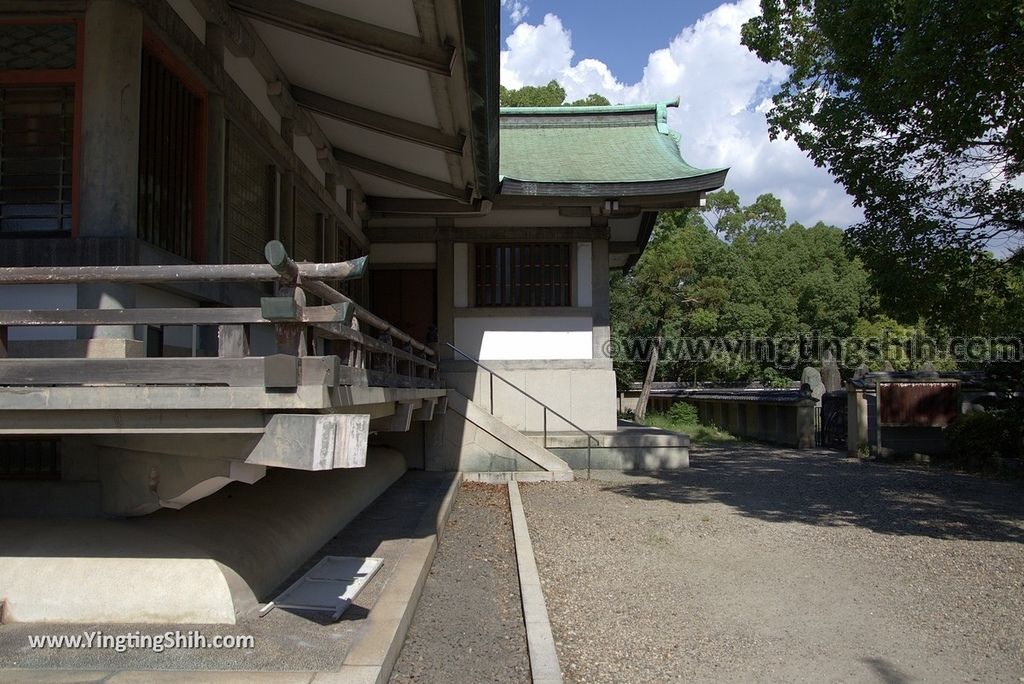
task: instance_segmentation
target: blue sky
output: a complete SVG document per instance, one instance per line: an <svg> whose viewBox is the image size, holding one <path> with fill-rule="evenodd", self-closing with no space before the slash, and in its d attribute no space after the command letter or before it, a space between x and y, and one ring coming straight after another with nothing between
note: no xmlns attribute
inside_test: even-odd
<svg viewBox="0 0 1024 684"><path fill-rule="evenodd" d="M818 221L846 227L862 218L845 192L825 170L816 167L790 139L770 140L765 114L772 106L771 98L788 76L788 69L779 63L764 64L740 43L742 25L761 10L759 0L675 0L645 0L629 3L607 0L502 0L502 27L501 82L509 88L543 84L556 79L566 90L569 101L597 92L617 104L680 100L680 107L669 110L669 124L681 133L680 151L688 163L705 168L730 167L726 188L736 190L743 203L752 203L762 192L776 194L788 210L789 218L810 225Z"/></svg>
<svg viewBox="0 0 1024 684"><path fill-rule="evenodd" d="M540 22L547 13L555 13L572 32L572 43L578 59L591 58L602 60L621 80L631 82L639 81L652 46L664 46L679 33L682 27L694 24L701 16L721 4L720 0L643 0L633 3L625 3L621 0L549 0L542 2L532 1L525 5L529 10L524 20L533 23ZM514 27L507 10L502 17L502 37L506 39Z"/></svg>

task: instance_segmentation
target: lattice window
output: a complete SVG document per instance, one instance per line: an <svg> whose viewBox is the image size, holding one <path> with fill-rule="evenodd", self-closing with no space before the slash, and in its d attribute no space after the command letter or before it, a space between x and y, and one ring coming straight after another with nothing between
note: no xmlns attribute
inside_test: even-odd
<svg viewBox="0 0 1024 684"><path fill-rule="evenodd" d="M72 196L75 101L74 86L17 86L0 88L0 233L12 234L70 232L72 225Z"/></svg>
<svg viewBox="0 0 1024 684"><path fill-rule="evenodd" d="M321 216L311 207L300 199L295 202L294 225L294 234L292 247L293 257L296 261L302 261L315 262L320 260L323 251L320 246L320 238L321 234L320 223Z"/></svg>
<svg viewBox="0 0 1024 684"><path fill-rule="evenodd" d="M521 244L515 245L477 244L475 251L475 306L571 306L571 246L567 244Z"/></svg>
<svg viewBox="0 0 1024 684"><path fill-rule="evenodd" d="M225 168L226 196L226 262L231 263L264 263L264 245L274 238L274 167L260 149L234 125L229 125Z"/></svg>
<svg viewBox="0 0 1024 684"><path fill-rule="evenodd" d="M76 67L76 26L72 24L0 24L0 70L55 70L72 69Z"/></svg>
<svg viewBox="0 0 1024 684"><path fill-rule="evenodd" d="M142 62L139 163L139 209L138 234L140 238L182 257L191 258L198 256L193 249L198 194L202 189L198 187L200 153L201 100L157 58L144 49Z"/></svg>

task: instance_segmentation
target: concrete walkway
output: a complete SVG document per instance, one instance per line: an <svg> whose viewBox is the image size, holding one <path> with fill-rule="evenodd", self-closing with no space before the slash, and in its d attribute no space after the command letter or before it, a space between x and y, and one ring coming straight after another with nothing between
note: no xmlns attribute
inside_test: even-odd
<svg viewBox="0 0 1024 684"><path fill-rule="evenodd" d="M278 608L262 619L251 614L232 626L204 625L109 625L10 624L0 626L0 681L119 681L264 681L256 671L264 671L266 681L368 682L386 680L405 635L437 545L437 534L447 521L459 480L451 473L407 473L282 585L286 586L325 555L382 556L385 564L338 623L331 623L327 614L291 612ZM178 648L157 653L142 649L119 653L104 649L30 649L29 635L75 635L98 629L109 635L135 633L162 634L170 629L197 630L209 639L218 635L255 636L255 648L232 650Z"/></svg>
<svg viewBox="0 0 1024 684"><path fill-rule="evenodd" d="M987 681L1020 683L1024 673L1024 483L919 467L863 462L825 451L790 451L742 443L729 447L694 448L691 469L657 476L616 474L614 480L520 485L565 680L582 682L718 681L842 682Z"/></svg>

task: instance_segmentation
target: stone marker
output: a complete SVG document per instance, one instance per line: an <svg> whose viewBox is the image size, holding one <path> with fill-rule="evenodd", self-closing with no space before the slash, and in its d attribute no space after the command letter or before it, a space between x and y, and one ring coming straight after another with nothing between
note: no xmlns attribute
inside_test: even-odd
<svg viewBox="0 0 1024 684"><path fill-rule="evenodd" d="M806 367L803 371L801 378L801 385L808 385L810 389L811 395L816 401L820 400L825 391L825 387L821 375L818 370L812 367Z"/></svg>
<svg viewBox="0 0 1024 684"><path fill-rule="evenodd" d="M833 392L842 388L842 380L838 364L831 350L830 349L825 352L821 373L822 381L826 392Z"/></svg>
<svg viewBox="0 0 1024 684"><path fill-rule="evenodd" d="M886 360L883 365L882 370L883 372L892 373L896 371L892 363L888 360Z"/></svg>

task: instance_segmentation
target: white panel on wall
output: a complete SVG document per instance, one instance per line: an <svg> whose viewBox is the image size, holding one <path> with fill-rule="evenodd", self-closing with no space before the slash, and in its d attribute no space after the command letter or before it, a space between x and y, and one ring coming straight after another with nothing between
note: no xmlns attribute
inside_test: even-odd
<svg viewBox="0 0 1024 684"><path fill-rule="evenodd" d="M592 318L588 316L532 317L460 317L455 319L455 345L479 360L557 360L592 359Z"/></svg>
<svg viewBox="0 0 1024 684"><path fill-rule="evenodd" d="M325 177L325 173L318 160L316 147L308 137L300 136L296 135L294 139L293 149L318 181L323 184Z"/></svg>
<svg viewBox="0 0 1024 684"><path fill-rule="evenodd" d="M468 307L469 301L469 256L468 243L462 243L460 242L453 245L454 255L454 302L453 304L455 308L464 308Z"/></svg>
<svg viewBox="0 0 1024 684"><path fill-rule="evenodd" d="M226 72L238 85L274 128L275 130L280 131L281 118L267 96L267 83L249 59L235 57L229 50L224 50L224 67Z"/></svg>
<svg viewBox="0 0 1024 684"><path fill-rule="evenodd" d="M141 286L136 289L136 299L135 304L136 308L194 308L199 306L198 302L190 299L150 287ZM164 328L164 335L163 340L166 345L186 349L192 348L192 326L170 326Z"/></svg>
<svg viewBox="0 0 1024 684"><path fill-rule="evenodd" d="M577 306L584 307L588 307L592 306L592 243L588 242L584 242L577 245L577 261L576 276L577 296L576 300Z"/></svg>
<svg viewBox="0 0 1024 684"><path fill-rule="evenodd" d="M436 243L376 243L370 245L370 264L436 264Z"/></svg>
<svg viewBox="0 0 1024 684"><path fill-rule="evenodd" d="M77 308L77 289L76 285L8 285L0 286L0 309L14 309L65 310ZM57 327L11 328L9 335L10 341L45 340L72 340L76 338L76 328L71 326Z"/></svg>

